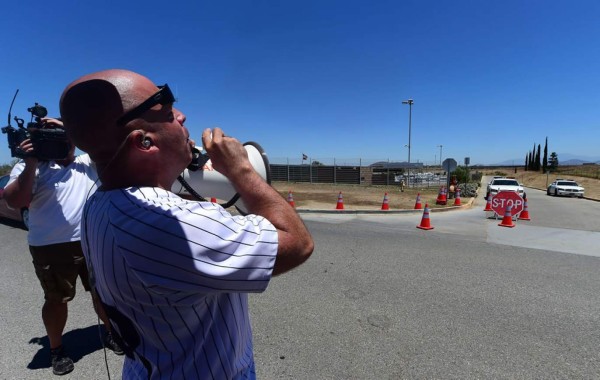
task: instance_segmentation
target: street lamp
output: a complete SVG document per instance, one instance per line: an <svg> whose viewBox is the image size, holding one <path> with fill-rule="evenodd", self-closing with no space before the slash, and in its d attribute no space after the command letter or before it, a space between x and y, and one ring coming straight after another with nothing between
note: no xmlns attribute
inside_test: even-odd
<svg viewBox="0 0 600 380"><path fill-rule="evenodd" d="M440 149L440 166L442 163L442 149L443 145L438 145L437 147L441 148Z"/></svg>
<svg viewBox="0 0 600 380"><path fill-rule="evenodd" d="M410 181L410 167L411 139L411 119L412 111L413 99L409 99L401 102L403 103L401 104L408 104L409 106L409 127L408 148L408 174L407 185L409 185Z"/></svg>

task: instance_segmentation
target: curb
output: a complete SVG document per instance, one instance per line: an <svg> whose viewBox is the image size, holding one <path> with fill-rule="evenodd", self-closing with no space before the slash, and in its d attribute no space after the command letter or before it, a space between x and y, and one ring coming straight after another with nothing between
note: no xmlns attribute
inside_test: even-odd
<svg viewBox="0 0 600 380"><path fill-rule="evenodd" d="M351 209L342 209L344 210L330 209L326 210L322 209L296 209L297 213L314 214L314 213L331 214L402 214L415 214L422 213L423 209L416 210L414 209L387 210ZM443 208L429 209L429 213L435 213L453 211L471 208L476 198L477 197L471 197L469 201L465 204L460 206L451 206Z"/></svg>

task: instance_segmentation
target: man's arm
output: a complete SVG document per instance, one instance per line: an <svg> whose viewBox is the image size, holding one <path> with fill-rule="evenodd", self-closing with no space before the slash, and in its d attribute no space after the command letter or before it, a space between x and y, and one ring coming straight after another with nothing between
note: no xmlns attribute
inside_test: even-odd
<svg viewBox="0 0 600 380"><path fill-rule="evenodd" d="M24 207L28 207L32 199L33 194L33 190L38 160L34 157L28 157L24 159L25 165L23 170L16 179L7 185L4 191L4 196L9 206L16 209L20 209ZM21 142L20 147L26 152L32 152L33 148L31 141L28 139Z"/></svg>
<svg viewBox="0 0 600 380"><path fill-rule="evenodd" d="M249 212L265 217L276 227L278 234L278 251L273 273L275 275L281 274L298 266L308 259L314 250L314 242L308 230L297 213L276 190L263 180L261 176L255 171L248 159L246 150L240 142L233 138L225 137L219 128L215 128L212 132L208 129L203 132L203 144L210 157L214 168L227 177L241 197Z"/></svg>

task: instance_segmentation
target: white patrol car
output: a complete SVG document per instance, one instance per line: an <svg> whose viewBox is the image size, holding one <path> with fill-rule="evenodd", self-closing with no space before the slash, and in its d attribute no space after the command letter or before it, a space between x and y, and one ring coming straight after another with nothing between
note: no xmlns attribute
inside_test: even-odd
<svg viewBox="0 0 600 380"><path fill-rule="evenodd" d="M584 188L578 185L578 183L573 180L563 179L557 179L549 185L547 189L547 195L552 195L556 196L561 195L583 198L584 194Z"/></svg>
<svg viewBox="0 0 600 380"><path fill-rule="evenodd" d="M493 196L497 194L498 192L503 191L513 191L517 192L520 196L524 196L524 189L519 183L516 179L512 178L501 177L499 178L493 178L491 182L487 185L487 193Z"/></svg>

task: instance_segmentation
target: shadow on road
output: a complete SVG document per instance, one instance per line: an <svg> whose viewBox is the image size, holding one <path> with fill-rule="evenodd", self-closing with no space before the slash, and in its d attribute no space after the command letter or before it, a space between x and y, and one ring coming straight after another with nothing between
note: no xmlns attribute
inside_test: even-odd
<svg viewBox="0 0 600 380"><path fill-rule="evenodd" d="M66 332L63 336L63 345L70 358L76 363L83 357L103 348L100 338L104 333L104 328L94 325L81 329L77 329ZM51 368L50 357L49 337L45 336L43 337L35 337L30 340L28 344L36 344L41 346L32 359L27 368L32 369Z"/></svg>
<svg viewBox="0 0 600 380"><path fill-rule="evenodd" d="M26 231L26 229L23 223L13 220L5 218L0 217L0 224L1 224L12 227L21 229Z"/></svg>

